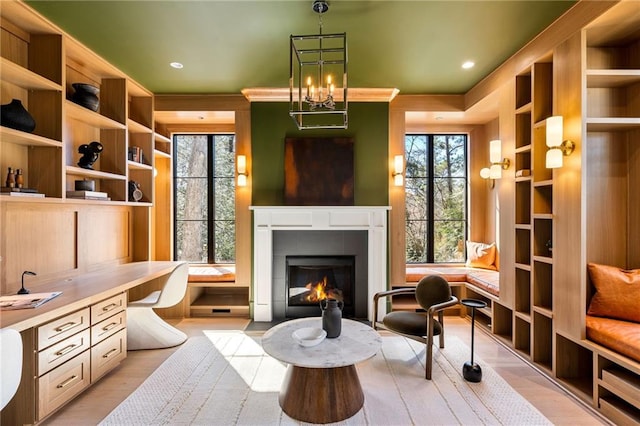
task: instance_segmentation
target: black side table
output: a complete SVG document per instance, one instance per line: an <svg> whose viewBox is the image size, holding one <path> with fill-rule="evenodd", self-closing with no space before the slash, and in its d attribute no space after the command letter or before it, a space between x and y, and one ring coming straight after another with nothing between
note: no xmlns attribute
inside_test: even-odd
<svg viewBox="0 0 640 426"><path fill-rule="evenodd" d="M471 361L464 362L463 371L463 376L465 380L472 382L480 382L482 378L482 371L480 366L474 362L474 340L475 312L476 308L485 308L488 304L482 300L472 299L462 299L461 302L464 306L470 307L472 311L471 338Z"/></svg>

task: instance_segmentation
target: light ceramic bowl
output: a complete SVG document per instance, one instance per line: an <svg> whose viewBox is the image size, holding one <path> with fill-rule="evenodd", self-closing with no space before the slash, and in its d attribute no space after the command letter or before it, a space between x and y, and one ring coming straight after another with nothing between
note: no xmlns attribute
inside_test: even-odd
<svg viewBox="0 0 640 426"><path fill-rule="evenodd" d="M320 328L310 327L305 327L294 331L292 334L293 339L302 346L309 347L314 346L318 344L324 340L326 336L326 331Z"/></svg>

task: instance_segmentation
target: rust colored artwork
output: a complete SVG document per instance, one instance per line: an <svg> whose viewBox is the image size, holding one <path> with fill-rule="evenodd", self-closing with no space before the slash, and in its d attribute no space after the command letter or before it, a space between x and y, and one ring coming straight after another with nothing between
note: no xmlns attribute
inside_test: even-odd
<svg viewBox="0 0 640 426"><path fill-rule="evenodd" d="M329 206L354 205L354 155L352 138L285 138L285 192L284 201L286 205L313 206Z"/></svg>

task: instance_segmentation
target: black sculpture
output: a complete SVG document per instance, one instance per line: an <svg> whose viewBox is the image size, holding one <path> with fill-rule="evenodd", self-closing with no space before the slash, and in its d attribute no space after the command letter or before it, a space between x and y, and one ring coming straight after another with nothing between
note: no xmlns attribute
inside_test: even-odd
<svg viewBox="0 0 640 426"><path fill-rule="evenodd" d="M94 141L88 144L83 144L79 146L78 151L79 153L83 154L83 155L78 162L78 166L82 168L89 169L93 170L93 165L98 158L100 152L102 152L103 148L102 144L96 141Z"/></svg>

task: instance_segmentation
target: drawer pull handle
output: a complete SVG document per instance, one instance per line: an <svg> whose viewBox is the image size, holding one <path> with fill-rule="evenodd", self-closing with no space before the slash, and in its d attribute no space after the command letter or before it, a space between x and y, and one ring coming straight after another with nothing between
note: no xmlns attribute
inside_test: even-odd
<svg viewBox="0 0 640 426"><path fill-rule="evenodd" d="M106 312L111 310L118 306L118 304L116 303L112 303L102 308L103 312Z"/></svg>
<svg viewBox="0 0 640 426"><path fill-rule="evenodd" d="M55 329L56 332L62 332L74 327L77 325L75 322L68 322L56 328Z"/></svg>
<svg viewBox="0 0 640 426"><path fill-rule="evenodd" d="M118 349L114 348L115 349L112 349L101 357L106 358L107 358L111 356L115 351L116 353Z"/></svg>
<svg viewBox="0 0 640 426"><path fill-rule="evenodd" d="M60 356L65 354L73 350L77 345L76 344L72 344L68 346L55 353L55 355Z"/></svg>
<svg viewBox="0 0 640 426"><path fill-rule="evenodd" d="M57 385L56 387L59 388L63 388L70 384L71 383L79 376L76 375L74 375L72 376L63 382Z"/></svg>
<svg viewBox="0 0 640 426"><path fill-rule="evenodd" d="M117 326L119 324L115 322L114 322L107 325L102 328L103 331L107 331Z"/></svg>

